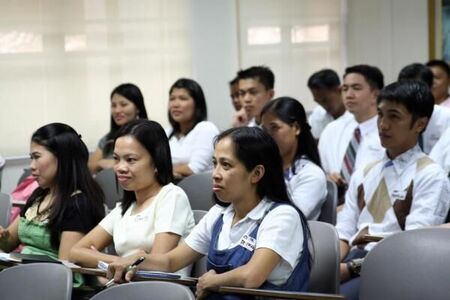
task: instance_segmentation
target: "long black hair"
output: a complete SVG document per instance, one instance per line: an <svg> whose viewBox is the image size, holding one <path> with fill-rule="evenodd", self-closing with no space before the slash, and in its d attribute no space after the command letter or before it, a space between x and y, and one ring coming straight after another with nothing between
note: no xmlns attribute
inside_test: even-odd
<svg viewBox="0 0 450 300"><path fill-rule="evenodd" d="M193 123L192 128L190 128L188 132L194 128L198 123L207 119L207 109L205 97L202 89L200 85L195 81L191 79L184 78L180 78L172 85L169 91L169 97L175 89L185 89L188 93L193 99L194 103L194 108ZM173 135L180 133L180 124L174 120L171 116L169 110L168 115L169 121L173 129L169 136L169 140Z"/></svg>
<svg viewBox="0 0 450 300"><path fill-rule="evenodd" d="M110 95L110 101L115 94L119 95L125 98L131 102L135 105L138 112L139 119L148 119L147 113L144 102L144 98L142 93L138 86L131 83L124 83L114 88ZM111 114L110 121L110 130L106 136L107 143L103 151L103 156L106 157L112 152L113 148L113 142L116 134L120 127L115 122Z"/></svg>
<svg viewBox="0 0 450 300"><path fill-rule="evenodd" d="M294 158L294 161L305 155L310 160L321 168L321 162L317 146L314 138L311 132L311 128L307 121L306 113L302 104L294 98L288 97L280 97L267 103L262 110L261 117L266 113L271 112L275 114L281 121L291 126L293 126L296 122L300 129L300 133L297 139L297 151ZM292 170L295 175L295 164L292 162Z"/></svg>
<svg viewBox="0 0 450 300"><path fill-rule="evenodd" d="M173 181L172 161L168 139L164 130L160 124L154 121L144 120L140 119L138 120L134 120L124 125L118 132L114 144L115 144L118 138L125 136L130 136L134 138L147 150L151 157L155 168L156 168L155 178L161 186L166 185ZM134 191L126 191L125 189L122 201L122 216L136 199Z"/></svg>
<svg viewBox="0 0 450 300"><path fill-rule="evenodd" d="M50 152L57 158L57 172L55 178L55 188L54 186L55 197L50 208L48 220L48 226L50 233L50 240L53 248L58 249L66 210L69 206L71 201L75 201L75 206L80 209L79 205L84 205L77 202L77 198L73 192L81 191L87 199L88 210L83 210L91 213L90 220L98 223L104 215L104 196L101 189L91 176L87 166L89 155L88 149L82 140L80 135L71 127L65 124L59 123L51 123L40 128L32 134L31 141L46 148ZM42 201L49 192L50 188L44 188L38 187L30 197L20 215L24 216L26 210L37 201Z"/></svg>

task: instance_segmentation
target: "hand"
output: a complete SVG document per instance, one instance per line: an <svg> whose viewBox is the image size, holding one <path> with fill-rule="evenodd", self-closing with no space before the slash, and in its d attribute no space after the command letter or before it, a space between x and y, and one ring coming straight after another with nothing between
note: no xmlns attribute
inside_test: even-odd
<svg viewBox="0 0 450 300"><path fill-rule="evenodd" d="M342 187L347 185L347 183L345 179L343 178L342 177L340 173L336 172L334 173L332 173L328 174L328 178L332 181L338 186L340 186Z"/></svg>
<svg viewBox="0 0 450 300"><path fill-rule="evenodd" d="M10 234L9 230L4 228L0 226L0 240L5 240L9 238Z"/></svg>
<svg viewBox="0 0 450 300"><path fill-rule="evenodd" d="M110 279L114 278L114 282L119 283L126 281L131 281L135 274L136 268L131 269L129 268L136 260L138 258L146 254L144 251L138 251L138 253L125 257L121 257L109 264L107 272L107 278Z"/></svg>
<svg viewBox="0 0 450 300"><path fill-rule="evenodd" d="M232 122L232 127L239 127L246 126L248 123L248 117L245 110L242 108L238 111L237 111L233 117Z"/></svg>
<svg viewBox="0 0 450 300"><path fill-rule="evenodd" d="M217 279L217 274L214 270L210 270L199 278L196 287L196 298L199 299L203 299L207 297L209 293L209 291L217 291L219 287L215 282L216 277Z"/></svg>

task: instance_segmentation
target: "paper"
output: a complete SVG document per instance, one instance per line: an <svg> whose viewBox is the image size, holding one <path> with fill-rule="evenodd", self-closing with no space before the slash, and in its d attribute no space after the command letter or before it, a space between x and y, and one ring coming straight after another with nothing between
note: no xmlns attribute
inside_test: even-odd
<svg viewBox="0 0 450 300"><path fill-rule="evenodd" d="M140 277L147 278L159 278L178 279L182 276L176 273L171 273L155 271L141 270L137 270L136 275ZM106 271L108 267L108 263L101 261L100 260L97 266L99 269L104 270Z"/></svg>

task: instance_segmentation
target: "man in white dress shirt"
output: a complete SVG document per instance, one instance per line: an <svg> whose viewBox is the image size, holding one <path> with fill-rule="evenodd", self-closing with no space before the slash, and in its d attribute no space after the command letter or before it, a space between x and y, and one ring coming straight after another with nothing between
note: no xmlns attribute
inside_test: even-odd
<svg viewBox="0 0 450 300"><path fill-rule="evenodd" d="M423 81L400 81L389 85L382 90L378 98L378 127L381 143L386 149L384 157L367 165L363 168L356 170L351 179L343 210L339 213L336 228L340 239L341 259L341 282L352 279L341 286L341 292L349 299L354 299L358 292L360 260L354 260L362 257L377 244L364 238L367 234L385 237L406 230L416 229L426 226L442 224L445 220L450 204L450 183L441 167L422 152L418 144L419 135L426 127L433 110L433 97L429 88Z"/></svg>
<svg viewBox="0 0 450 300"><path fill-rule="evenodd" d="M366 65L355 65L346 69L343 79L342 93L343 99L347 112L336 120L330 123L323 131L318 146L323 168L329 179L336 183L340 191L340 195L341 203L349 180L349 176L352 170L346 170L345 175L343 171L347 165L343 163L349 151L349 145L351 144L357 130L359 131L359 146L355 150L352 163L350 167L355 170L363 166L367 163L382 156L384 151L380 143L376 124L377 120L377 110L376 101L379 91L384 87L384 80L383 75L377 67Z"/></svg>
<svg viewBox="0 0 450 300"><path fill-rule="evenodd" d="M450 127L450 109L444 106L436 104L436 92L434 92L435 102L433 113L428 123L426 130L424 131L419 139L419 143L422 149L426 154L430 154L435 145L441 137L446 129ZM433 92L436 80L430 68L420 63L414 63L404 67L399 73L398 80L409 80L414 79L423 81L430 87Z"/></svg>
<svg viewBox="0 0 450 300"><path fill-rule="evenodd" d="M308 118L308 122L311 127L311 132L316 140L319 140L321 134L324 129L329 123L343 115L345 112L345 107L342 100L341 89L341 83L337 74L334 70L328 69L324 69L314 73L309 77L307 85L313 96L315 102L319 104L312 112Z"/></svg>
<svg viewBox="0 0 450 300"><path fill-rule="evenodd" d="M246 126L259 126L260 122L260 113L265 104L274 97L274 87L275 77L272 71L267 66L254 66L247 69L239 71L237 75L239 79L239 98L244 109L237 112L233 119L233 127Z"/></svg>

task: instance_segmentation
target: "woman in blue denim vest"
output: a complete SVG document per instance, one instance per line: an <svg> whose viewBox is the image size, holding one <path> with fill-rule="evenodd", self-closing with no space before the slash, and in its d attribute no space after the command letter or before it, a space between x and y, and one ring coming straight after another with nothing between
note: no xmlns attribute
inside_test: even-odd
<svg viewBox="0 0 450 300"><path fill-rule="evenodd" d="M189 236L174 249L166 254L150 255L139 253L121 259L109 265L108 276L119 282L131 279L133 272L126 272L127 268L140 256L145 256L145 261L138 267L143 269L173 272L185 266L193 263L204 255L208 256L208 272L199 278L196 294L199 299L234 299L232 295L220 295L215 293L220 286L232 286L252 288L274 289L290 291L306 291L309 279L310 267L310 257L307 245L310 234L305 217L291 202L287 193L283 175L282 162L277 145L270 136L259 128L241 127L227 130L216 138L214 155L213 189L218 204L209 211L194 229Z"/></svg>

